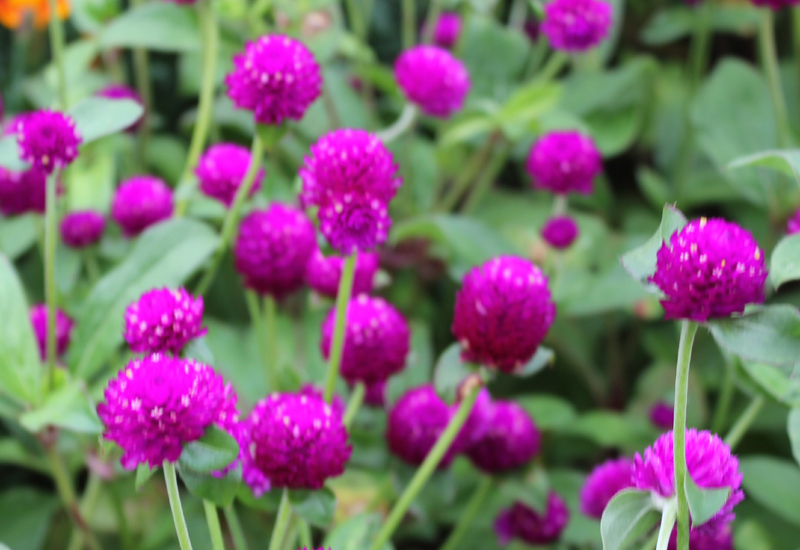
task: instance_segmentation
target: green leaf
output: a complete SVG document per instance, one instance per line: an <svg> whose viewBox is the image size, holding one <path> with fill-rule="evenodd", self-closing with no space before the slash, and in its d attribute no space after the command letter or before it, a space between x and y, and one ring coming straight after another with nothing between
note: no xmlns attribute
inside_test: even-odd
<svg viewBox="0 0 800 550"><path fill-rule="evenodd" d="M777 515L796 526L800 526L800 470L796 463L768 456L750 456L740 459L740 469L743 474L743 486L748 499L752 498Z"/></svg>
<svg viewBox="0 0 800 550"><path fill-rule="evenodd" d="M153 2L129 9L110 23L100 35L100 44L103 48L136 47L165 52L187 52L200 50L200 32L194 11L188 7L167 3Z"/></svg>
<svg viewBox="0 0 800 550"><path fill-rule="evenodd" d="M490 115L482 112L461 115L447 126L440 139L441 146L445 147L459 143L464 143L495 128L496 124Z"/></svg>
<svg viewBox="0 0 800 550"><path fill-rule="evenodd" d="M557 431L570 425L578 416L577 412L571 403L561 398L552 395L544 394L534 395L523 396L517 399L517 403L525 409L532 417L539 429Z"/></svg>
<svg viewBox="0 0 800 550"><path fill-rule="evenodd" d="M772 169L792 178L800 185L800 151L796 150L771 150L741 157L734 160L728 164L728 169L735 169L750 166L760 167Z"/></svg>
<svg viewBox="0 0 800 550"><path fill-rule="evenodd" d="M693 33L699 18L696 7L673 7L659 11L650 21L642 31L642 41L651 46L666 44L686 37ZM759 21L759 11L749 6L737 5L716 5L712 14L712 28L721 32L744 34L753 32Z"/></svg>
<svg viewBox="0 0 800 550"><path fill-rule="evenodd" d="M32 489L19 487L6 489L0 493L0 540L14 550L40 550L44 545L54 513L58 510L58 500L48 493L39 492Z"/></svg>
<svg viewBox="0 0 800 550"><path fill-rule="evenodd" d="M218 236L208 225L188 219L174 219L153 226L140 236L128 256L98 282L84 302L83 307L77 318L76 328L68 357L69 366L79 377L91 377L101 368L103 363L122 342L124 315L125 308L144 292L159 286L176 287L182 283L207 259L217 246Z"/></svg>
<svg viewBox="0 0 800 550"><path fill-rule="evenodd" d="M75 122L83 140L81 145L83 146L102 137L124 130L140 119L143 114L143 108L138 102L128 99L113 99L97 97L93 97L83 100L68 112Z"/></svg>
<svg viewBox="0 0 800 550"><path fill-rule="evenodd" d="M555 360L555 353L552 349L542 346L540 346L534 355L526 364L522 365L519 369L514 371L513 375L526 378L535 375L547 366L552 366Z"/></svg>
<svg viewBox="0 0 800 550"><path fill-rule="evenodd" d="M758 363L744 361L739 363L744 372L739 372L738 377L741 382L746 384L747 380L751 381L755 386L752 390L764 393L772 399L790 407L800 407L800 380L792 377L790 372L785 372L775 367Z"/></svg>
<svg viewBox="0 0 800 550"><path fill-rule="evenodd" d="M776 366L791 370L800 358L800 312L792 306L781 304L767 306L739 317L710 320L706 325L720 347L744 359Z"/></svg>
<svg viewBox="0 0 800 550"><path fill-rule="evenodd" d="M800 408L796 408L791 410L788 416L787 429L791 445L793 455L798 464L800 464Z"/></svg>
<svg viewBox="0 0 800 550"><path fill-rule="evenodd" d="M770 262L770 278L773 284L776 288L787 282L800 279L800 233L783 237L774 250Z"/></svg>
<svg viewBox="0 0 800 550"><path fill-rule="evenodd" d="M44 458L36 455L33 451L29 449L19 440L8 437L0 440L0 464L11 464L23 468L39 472L46 475L50 474L50 466Z"/></svg>
<svg viewBox="0 0 800 550"><path fill-rule="evenodd" d="M336 506L336 497L329 489L325 488L315 491L295 490L289 491L289 498L292 508L297 515L304 519L312 525L323 528L328 526L332 521Z"/></svg>
<svg viewBox="0 0 800 550"><path fill-rule="evenodd" d="M289 127L285 124L277 125L256 124L256 132L261 139L263 147L268 151L272 150L280 141L286 133Z"/></svg>
<svg viewBox="0 0 800 550"><path fill-rule="evenodd" d="M33 214L24 214L26 215L17 216L10 218L4 218L0 227L0 253L6 255L8 259L13 261L29 250L37 242L38 226L37 216Z"/></svg>
<svg viewBox="0 0 800 550"><path fill-rule="evenodd" d="M704 524L720 511L728 499L731 493L730 487L707 489L698 487L691 477L687 476L685 482L685 488L689 506L693 526L700 526Z"/></svg>
<svg viewBox="0 0 800 550"><path fill-rule="evenodd" d="M237 492L237 497L242 503L251 508L268 512L277 512L280 506L282 495L282 491L278 490L268 491L258 498L254 496L250 487L246 484L241 484Z"/></svg>
<svg viewBox="0 0 800 550"><path fill-rule="evenodd" d="M100 434L103 430L103 426L97 414L95 406L84 387L82 381L73 381L48 395L42 405L21 415L19 419L20 424L31 432L36 433L49 426L54 426L81 433L92 434Z"/></svg>
<svg viewBox="0 0 800 550"><path fill-rule="evenodd" d="M623 266L639 283L647 286L649 277L655 274L657 253L663 244L677 231L684 227L687 221L684 215L673 205L666 205L663 210L661 224L653 236L643 245L622 255L621 260Z"/></svg>
<svg viewBox="0 0 800 550"><path fill-rule="evenodd" d="M637 448L641 446L645 446L652 437L651 429L646 419L638 416L603 410L596 410L584 414L565 428L566 432L583 436L601 446L606 447L614 447Z"/></svg>
<svg viewBox="0 0 800 550"><path fill-rule="evenodd" d="M148 464L144 463L138 465L136 470L135 483L135 487L136 491L140 491L143 486L148 482L159 469L158 467L151 469Z"/></svg>
<svg viewBox="0 0 800 550"><path fill-rule="evenodd" d="M29 309L24 297L25 292L12 265L5 256L0 255L0 343L0 392L19 402L36 403L41 399L42 371L38 347L29 318Z"/></svg>
<svg viewBox="0 0 800 550"><path fill-rule="evenodd" d="M231 505L242 485L241 480L241 468L236 468L222 477L216 477L209 474L201 474L185 468L179 467L180 476L190 493L197 497L211 502L220 507L225 507Z"/></svg>
<svg viewBox="0 0 800 550"><path fill-rule="evenodd" d="M193 339L186 346L184 350L183 356L189 359L193 359L201 363L211 366L216 366L215 356L209 346L205 336Z"/></svg>
<svg viewBox="0 0 800 550"><path fill-rule="evenodd" d="M647 492L632 490L624 490L616 495L608 504L601 518L601 531L603 543L603 550L623 550L627 548L649 531L659 522L661 515L653 506L651 494Z"/></svg>
<svg viewBox="0 0 800 550"><path fill-rule="evenodd" d="M202 438L184 445L179 461L179 465L182 470L189 470L194 473L201 474L222 470L236 460L239 454L239 446L236 440L224 430L212 425L206 431Z"/></svg>
<svg viewBox="0 0 800 550"><path fill-rule="evenodd" d="M472 85L469 98L504 98L516 87L516 83L523 68L528 54L529 46L527 39L522 34L499 23L492 18L474 16L467 18L460 42L459 58L463 60L469 72ZM496 52L504 52L498 56Z"/></svg>
<svg viewBox="0 0 800 550"><path fill-rule="evenodd" d="M460 384L470 375L476 372L474 368L461 360L461 346L457 343L453 343L443 352L436 364L434 371L434 385L438 394L444 398L447 402L452 403L456 400L457 390Z"/></svg>
<svg viewBox="0 0 800 550"><path fill-rule="evenodd" d="M383 518L380 514L374 513L363 513L349 518L334 528L325 538L321 547L339 550L363 550L368 547L382 524ZM388 541L384 546L382 550L392 550L392 545Z"/></svg>

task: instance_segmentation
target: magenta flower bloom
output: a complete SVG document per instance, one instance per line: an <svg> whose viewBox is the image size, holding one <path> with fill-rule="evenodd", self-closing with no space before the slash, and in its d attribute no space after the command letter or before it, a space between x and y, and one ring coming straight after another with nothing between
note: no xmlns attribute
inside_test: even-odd
<svg viewBox="0 0 800 550"><path fill-rule="evenodd" d="M665 319L688 319L703 322L710 318L724 317L743 312L747 304L764 302L764 285L768 274L765 265L764 254L751 234L736 224L720 219L701 218L690 222L663 244L658 252L656 270L650 281L658 286L666 296L660 301L665 310Z"/></svg>
<svg viewBox="0 0 800 550"><path fill-rule="evenodd" d="M104 216L98 212L90 210L72 212L66 215L63 219L60 226L61 235L64 242L68 247L77 248L84 248L97 243L102 237L106 224Z"/></svg>
<svg viewBox="0 0 800 550"><path fill-rule="evenodd" d="M462 27L462 22L460 17L457 13L451 12L445 12L440 15L435 25L433 40L436 45L443 48L450 48L454 46L460 35Z"/></svg>
<svg viewBox="0 0 800 550"><path fill-rule="evenodd" d="M42 361L47 360L48 309L46 304L39 304L32 307L30 311L30 319L38 345ZM72 319L58 308L56 311L56 356L61 357L66 351L71 339L71 334L74 323Z"/></svg>
<svg viewBox="0 0 800 550"><path fill-rule="evenodd" d="M306 266L305 273L305 282L319 294L333 298L337 295L345 258L338 256L324 256L320 250L316 250L311 256ZM372 292L374 284L374 279L379 267L379 255L372 253L364 253L357 256L353 285L352 295L358 295L364 293L368 294Z"/></svg>
<svg viewBox="0 0 800 550"><path fill-rule="evenodd" d="M689 550L733 550L733 538L730 531L730 526L726 526L714 533L708 533L698 530L694 530L690 531L689 542ZM668 550L677 550L677 528L674 528L668 545Z"/></svg>
<svg viewBox="0 0 800 550"><path fill-rule="evenodd" d="M385 380L405 367L410 345L410 332L406 320L393 306L381 298L361 294L348 303L345 340L341 364L341 375L347 382L354 383L360 381L370 384ZM336 313L335 308L330 311L322 326L321 349L324 357L328 359L332 343Z"/></svg>
<svg viewBox="0 0 800 550"><path fill-rule="evenodd" d="M170 352L177 355L189 341L205 334L208 330L201 326L204 309L203 296L194 297L183 288L175 289L162 288L151 290L145 293L135 302L129 305L125 313L125 328L124 337L133 352L144 353Z"/></svg>
<svg viewBox="0 0 800 550"><path fill-rule="evenodd" d="M273 394L258 403L247 420L251 431L253 460L255 465L271 483L272 487L285 487L291 489L320 489L328 478L339 476L343 473L353 449L348 443L348 434L341 417L323 400L312 395L290 394Z"/></svg>
<svg viewBox="0 0 800 550"><path fill-rule="evenodd" d="M316 398L324 401L324 393L322 389L309 383L305 383L301 388L299 392L300 395L304 395ZM346 408L346 403L340 395L334 394L330 404L334 414L340 417L344 416Z"/></svg>
<svg viewBox="0 0 800 550"><path fill-rule="evenodd" d="M674 420L674 409L672 405L663 402L655 403L650 410L649 418L655 427L662 429L669 430L673 428Z"/></svg>
<svg viewBox="0 0 800 550"><path fill-rule="evenodd" d="M523 29L525 34L531 42L535 42L539 39L541 32L541 24L539 20L535 17L529 17L525 22Z"/></svg>
<svg viewBox="0 0 800 550"><path fill-rule="evenodd" d="M561 250L569 248L577 238L579 233L579 229L577 224L573 219L568 216L555 216L548 220L542 229L541 233L544 240L552 247Z"/></svg>
<svg viewBox="0 0 800 550"><path fill-rule="evenodd" d="M479 440L468 448L467 454L473 463L480 469L489 474L507 472L521 467L528 463L540 450L540 434L530 416L524 409L515 403L506 401L496 401L491 406L492 414L485 433Z"/></svg>
<svg viewBox="0 0 800 550"><path fill-rule="evenodd" d="M144 107L143 100L137 91L123 84L111 84L97 92L96 96L104 97L110 99L128 99L133 101ZM141 117L125 130L129 132L134 132L139 129L144 121L144 113L140 116Z"/></svg>
<svg viewBox="0 0 800 550"><path fill-rule="evenodd" d="M222 143L211 146L200 158L195 172L199 180L199 189L206 195L219 201L229 209L232 205L236 194L247 173L251 160L251 153L247 148L234 144ZM253 196L261 186L265 174L263 169L259 169L248 196Z"/></svg>
<svg viewBox="0 0 800 550"><path fill-rule="evenodd" d="M532 179L535 188L546 189L556 194L563 195L573 192L587 195L593 192L594 179L602 170L602 159L600 153L591 138L576 131L565 131L561 132L552 132L541 137L531 149L526 165L526 169Z"/></svg>
<svg viewBox="0 0 800 550"><path fill-rule="evenodd" d="M0 166L0 212L5 216L19 215L30 212L39 213L44 213L46 208L46 182L47 176L45 172L34 167L21 172L10 171Z"/></svg>
<svg viewBox="0 0 800 550"><path fill-rule="evenodd" d="M346 205L339 203L326 205L320 208L318 215L320 222L320 230L332 247L342 254L351 254L357 251L366 252L386 242L392 223L388 210L388 206L377 199L369 200L356 200Z"/></svg>
<svg viewBox="0 0 800 550"><path fill-rule="evenodd" d="M632 473L633 469L633 461L628 458L622 458L609 460L596 467L586 479L580 494L580 511L588 516L599 520L608 504L615 495L623 490L633 487Z"/></svg>
<svg viewBox="0 0 800 550"><path fill-rule="evenodd" d="M122 183L116 191L112 204L112 218L120 226L125 237L133 237L137 236L150 226L170 218L173 214L174 204L171 190L162 180L151 176L135 176Z"/></svg>
<svg viewBox="0 0 800 550"><path fill-rule="evenodd" d="M467 273L457 295L452 330L462 347L462 360L496 368L507 373L513 372L531 359L554 321L556 310L547 285L547 279L540 269L526 259L510 256L502 256L493 259Z"/></svg>
<svg viewBox="0 0 800 550"><path fill-rule="evenodd" d="M248 42L243 53L233 55L234 70L225 79L229 96L237 108L253 111L257 123L269 125L280 125L287 119L299 121L304 115L309 106L320 96L322 88L322 77L320 69L312 54L304 44L290 37L279 35L264 36L253 42Z"/></svg>
<svg viewBox="0 0 800 550"><path fill-rule="evenodd" d="M596 46L607 37L613 21L613 8L609 3L602 0L554 0L545 5L545 17L540 29L546 35L552 48L572 53L584 52Z"/></svg>
<svg viewBox="0 0 800 550"><path fill-rule="evenodd" d="M266 210L254 210L242 221L234 248L235 266L244 279L244 285L262 295L271 295L279 299L302 287L306 264L317 246L314 226L300 210L284 204L273 203Z"/></svg>
<svg viewBox="0 0 800 550"><path fill-rule="evenodd" d="M730 447L717 436L707 432L689 428L686 432L686 456L688 473L699 488L718 488L729 487L731 491L728 501L710 521L698 528L704 532L712 533L735 518L734 507L745 498L741 488L742 478L737 457L732 455ZM637 453L635 457L632 478L634 486L638 489L652 492L664 498L671 498L675 493L673 446L673 431L661 435L652 446L646 449L643 456Z"/></svg>
<svg viewBox="0 0 800 550"><path fill-rule="evenodd" d="M793 234L800 233L800 209L787 221L787 234L791 235Z"/></svg>
<svg viewBox="0 0 800 550"><path fill-rule="evenodd" d="M547 508L543 514L532 509L520 502L516 502L512 507L501 512L495 520L495 529L501 545L505 545L513 539L517 538L529 544L546 544L557 540L569 521L570 513L563 500L556 493L551 492L548 497Z"/></svg>
<svg viewBox="0 0 800 550"><path fill-rule="evenodd" d="M117 443L124 451L121 460L121 465L129 471L146 462L151 468L161 465L164 461L174 462L179 459L184 444L199 439L210 425L218 420L226 395L223 379L209 366L193 361L156 354L131 361L108 385L104 394L105 402L97 405L97 412L105 427L104 438Z"/></svg>
<svg viewBox="0 0 800 550"><path fill-rule="evenodd" d="M464 64L445 49L428 45L419 45L404 51L396 61L394 69L396 81L408 100L421 108L424 113L435 117L446 118L461 109L471 86L469 74Z"/></svg>
<svg viewBox="0 0 800 550"><path fill-rule="evenodd" d="M772 9L776 11L782 8L800 4L800 0L751 0L754 5L759 6L764 6Z"/></svg>
<svg viewBox="0 0 800 550"><path fill-rule="evenodd" d="M366 386L366 390L364 399L364 403L369 406L375 408L384 408L386 403L386 381L379 381Z"/></svg>
<svg viewBox="0 0 800 550"><path fill-rule="evenodd" d="M78 148L82 141L81 137L72 118L65 114L60 112L46 109L31 113L19 119L15 127L21 159L48 174L57 168L65 168L78 157Z"/></svg>

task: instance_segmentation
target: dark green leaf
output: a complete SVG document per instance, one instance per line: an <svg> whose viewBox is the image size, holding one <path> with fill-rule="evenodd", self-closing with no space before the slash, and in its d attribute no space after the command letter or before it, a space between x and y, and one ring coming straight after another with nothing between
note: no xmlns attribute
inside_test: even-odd
<svg viewBox="0 0 800 550"><path fill-rule="evenodd" d="M50 468L46 460L42 457L35 454L18 440L9 437L9 438L0 439L0 464L10 464L42 473L49 476Z"/></svg>
<svg viewBox="0 0 800 550"><path fill-rule="evenodd" d="M684 215L673 205L666 205L663 211L661 224L653 236L643 245L622 255L621 261L626 270L639 282L644 285L648 285L647 279L655 273L657 252L666 241L677 231L684 227L687 221Z"/></svg>
<svg viewBox="0 0 800 550"><path fill-rule="evenodd" d="M221 470L235 461L239 454L239 446L236 440L224 430L212 425L206 431L202 438L184 445L179 461L179 466L184 471L188 470L198 474L203 474Z"/></svg>
<svg viewBox="0 0 800 550"><path fill-rule="evenodd" d="M557 431L571 424L577 417L577 413L573 405L564 399L550 395L541 394L537 395L522 396L517 401L532 417L537 426L541 429Z"/></svg>
<svg viewBox="0 0 800 550"><path fill-rule="evenodd" d="M774 250L770 262L770 278L773 284L776 288L787 282L800 279L800 234L795 234L784 237L778 244Z"/></svg>
<svg viewBox="0 0 800 550"><path fill-rule="evenodd" d="M326 548L340 550L363 550L368 547L381 525L383 518L380 514L374 513L362 513L346 520L334 528L326 537L321 547ZM382 550L391 550L391 543L388 541Z"/></svg>
<svg viewBox="0 0 800 550"><path fill-rule="evenodd" d="M177 52L200 51L200 33L194 11L190 7L167 3L155 2L135 7L126 11L107 26L100 36L100 43L103 48L137 47L166 52Z"/></svg>
<svg viewBox="0 0 800 550"><path fill-rule="evenodd" d="M800 466L800 408L796 408L791 410L788 416L787 429L792 449L793 456Z"/></svg>
<svg viewBox="0 0 800 550"><path fill-rule="evenodd" d="M292 508L297 515L304 519L310 524L315 526L325 528L332 522L336 506L336 497L329 489L325 488L315 491L295 490L289 491L289 498Z"/></svg>
<svg viewBox="0 0 800 550"><path fill-rule="evenodd" d="M442 354L436 364L434 372L434 385L438 394L444 398L447 402L451 403L455 401L458 387L468 376L477 371L468 364L461 361L461 347L458 343L454 343L447 348Z"/></svg>
<svg viewBox="0 0 800 550"><path fill-rule="evenodd" d="M146 463L137 465L135 480L135 488L138 492L147 482L160 468L155 468L151 469Z"/></svg>
<svg viewBox="0 0 800 550"><path fill-rule="evenodd" d="M38 492L28 488L9 488L0 493L0 540L14 550L40 550L43 546L50 528L51 521L59 505L57 499L51 494Z"/></svg>
<svg viewBox="0 0 800 550"><path fill-rule="evenodd" d="M795 525L800 527L800 471L797 464L789 461L767 456L750 456L740 459L740 469L743 474L743 487L748 497L758 502L777 515Z"/></svg>
<svg viewBox="0 0 800 550"><path fill-rule="evenodd" d="M225 507L232 504L241 486L241 469L237 468L222 477L216 477L209 474L203 474L179 467L180 476L190 493L201 499L209 501L220 507Z"/></svg>
<svg viewBox="0 0 800 550"><path fill-rule="evenodd" d="M552 349L542 346L540 346L532 358L526 363L514 372L514 376L525 377L530 377L536 374L547 366L552 366L555 360L555 353Z"/></svg>
<svg viewBox="0 0 800 550"><path fill-rule="evenodd" d="M21 425L31 432L36 433L48 426L55 426L82 433L93 434L100 434L103 430L103 426L97 414L95 406L81 382L71 382L48 395L42 405L21 415L19 419Z"/></svg>
<svg viewBox="0 0 800 550"><path fill-rule="evenodd" d="M102 137L119 132L127 128L137 121L143 114L143 108L138 102L128 99L112 99L97 97L92 97L84 100L71 109L69 113L75 122L83 140L81 145L83 146Z"/></svg>
<svg viewBox="0 0 800 550"><path fill-rule="evenodd" d="M685 487L687 497L693 526L699 526L704 524L720 511L730 496L731 491L730 487L711 489L699 488L690 476L686 476Z"/></svg>
<svg viewBox="0 0 800 550"><path fill-rule="evenodd" d="M277 490L269 491L258 497L254 496L250 487L246 484L241 484L237 492L237 498L248 507L267 512L277 512L280 506L282 495L282 490Z"/></svg>
<svg viewBox="0 0 800 550"><path fill-rule="evenodd" d="M601 529L603 544L603 550L623 550L629 547L658 523L661 517L660 513L654 508L650 492L631 490L626 490L617 494L609 503L602 516L601 523Z"/></svg>
<svg viewBox="0 0 800 550"><path fill-rule="evenodd" d="M642 40L649 45L661 45L683 38L692 34L700 18L695 7L671 7L660 11L652 18L642 32ZM736 4L728 5L715 5L712 15L712 27L718 31L743 34L752 33L759 21L759 15L758 10L748 6Z"/></svg>

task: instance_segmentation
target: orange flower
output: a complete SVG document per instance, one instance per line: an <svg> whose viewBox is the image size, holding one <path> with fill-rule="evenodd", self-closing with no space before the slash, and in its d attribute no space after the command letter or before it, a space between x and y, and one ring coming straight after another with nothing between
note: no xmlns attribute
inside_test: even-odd
<svg viewBox="0 0 800 550"><path fill-rule="evenodd" d="M27 16L32 16L34 24L36 28L43 28L49 23L50 12L48 0L0 0L0 23L6 27L11 28L18 28L25 20ZM69 0L57 0L57 13L59 18L63 19L67 17L70 11Z"/></svg>

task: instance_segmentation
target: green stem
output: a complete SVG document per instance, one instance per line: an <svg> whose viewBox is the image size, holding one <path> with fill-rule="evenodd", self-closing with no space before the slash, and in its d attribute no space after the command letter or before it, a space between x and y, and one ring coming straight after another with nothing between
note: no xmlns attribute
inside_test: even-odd
<svg viewBox="0 0 800 550"><path fill-rule="evenodd" d="M313 546L313 540L311 531L310 527L306 521L302 518L298 518L299 522L298 525L301 545L308 550L312 550Z"/></svg>
<svg viewBox="0 0 800 550"><path fill-rule="evenodd" d="M477 152L472 155L470 160L458 175L437 206L436 210L442 212L449 212L457 205L460 199L474 179L486 163L495 145L500 138L500 133L492 133Z"/></svg>
<svg viewBox="0 0 800 550"><path fill-rule="evenodd" d="M343 422L348 429L351 424L362 404L366 393L366 387L364 382L358 381L354 387L344 415Z"/></svg>
<svg viewBox="0 0 800 550"><path fill-rule="evenodd" d="M351 27L355 35L362 43L366 41L366 24L363 17L363 8L359 7L358 0L346 0L346 4L347 12Z"/></svg>
<svg viewBox="0 0 800 550"><path fill-rule="evenodd" d="M656 547L656 550L667 550L670 538L676 521L677 507L675 501L671 499L663 509Z"/></svg>
<svg viewBox="0 0 800 550"><path fill-rule="evenodd" d="M732 449L735 448L747 432L753 422L757 417L765 403L765 398L761 395L756 395L751 402L739 418L724 440Z"/></svg>
<svg viewBox="0 0 800 550"><path fill-rule="evenodd" d="M490 476L483 476L475 490L469 502L459 518L458 522L453 530L450 534L440 550L456 550L459 546L463 538L474 524L474 521L479 512L483 510L483 505L487 497L494 488L494 479Z"/></svg>
<svg viewBox="0 0 800 550"><path fill-rule="evenodd" d="M325 401L329 404L332 400L341 362L344 346L348 305L351 297L357 259L357 252L353 252L345 261L337 293L334 334L330 350L329 361L324 396Z"/></svg>
<svg viewBox="0 0 800 550"><path fill-rule="evenodd" d="M139 131L138 153L142 171L145 169L146 149L150 131L149 116L152 112L152 95L149 66L148 52L143 48L133 48L133 60L136 84L138 92L141 98L144 107L145 117L142 122ZM143 4L145 0L132 0L132 6L139 6Z"/></svg>
<svg viewBox="0 0 800 550"><path fill-rule="evenodd" d="M555 195L553 203L552 216L554 217L558 216L562 216L566 213L568 206L568 195L559 194L561 195Z"/></svg>
<svg viewBox="0 0 800 550"><path fill-rule="evenodd" d="M87 484L80 504L79 509L83 518L88 518L93 515L102 486L102 478L93 472L90 472ZM70 539L68 550L79 550L83 548L84 542L83 532L79 530L74 530Z"/></svg>
<svg viewBox="0 0 800 550"><path fill-rule="evenodd" d="M238 223L241 209L251 190L262 162L264 148L257 132L253 139L251 150L251 158L247 173L236 193L233 204L227 213L222 227L220 241L212 259L195 291L199 295L203 295L209 288L214 279L222 259L232 240L234 232Z"/></svg>
<svg viewBox="0 0 800 550"><path fill-rule="evenodd" d="M48 4L50 13L49 22L49 29L51 46L53 61L56 68L57 78L57 84L59 103L59 108L64 111L69 107L64 57L65 41L63 25L58 15L57 0L48 0Z"/></svg>
<svg viewBox="0 0 800 550"><path fill-rule="evenodd" d="M549 81L556 77L569 60L569 56L565 53L558 51L554 51L544 66L536 76L536 80L541 81Z"/></svg>
<svg viewBox="0 0 800 550"><path fill-rule="evenodd" d="M720 433L725 426L735 388L734 382L733 371L734 366L726 360L724 376L717 403L711 429L713 433Z"/></svg>
<svg viewBox="0 0 800 550"><path fill-rule="evenodd" d="M291 518L292 514L291 508L288 495L288 490L284 488L278 513L273 530L269 546L269 550L280 550L283 539Z"/></svg>
<svg viewBox="0 0 800 550"><path fill-rule="evenodd" d="M659 532L655 532L650 536L640 548L639 550L654 550L658 540Z"/></svg>
<svg viewBox="0 0 800 550"><path fill-rule="evenodd" d="M46 304L48 313L46 342L49 386L53 390L55 383L57 345L56 336L57 289L56 284L56 244L58 239L57 218L57 193L58 171L56 170L47 178L46 185L45 239L44 270Z"/></svg>
<svg viewBox="0 0 800 550"><path fill-rule="evenodd" d="M677 550L689 550L689 514L688 501L685 488L685 482L687 474L687 468L685 448L686 424L688 397L689 375L693 343L699 324L685 319L682 324L678 354L675 389L674 418L673 432L674 436L674 462L677 503L678 542Z"/></svg>
<svg viewBox="0 0 800 550"><path fill-rule="evenodd" d="M402 46L404 50L411 48L415 44L416 38L416 0L401 0L402 4Z"/></svg>
<svg viewBox="0 0 800 550"><path fill-rule="evenodd" d="M442 0L430 0L428 11L423 28L421 40L423 44L430 44L433 40L437 24L443 10L443 5Z"/></svg>
<svg viewBox="0 0 800 550"><path fill-rule="evenodd" d="M210 535L213 550L225 550L225 546L223 541L223 537L217 509L215 505L207 500L203 500L203 504Z"/></svg>
<svg viewBox="0 0 800 550"><path fill-rule="evenodd" d="M227 506L224 511L226 520L234 545L235 550L248 550L247 542L237 514L234 505L232 504Z"/></svg>
<svg viewBox="0 0 800 550"><path fill-rule="evenodd" d="M393 508L386 521L377 535L369 550L381 550L390 539L416 497L430 478L455 439L473 408L480 388L476 385L461 402L457 411L415 474L410 483Z"/></svg>
<svg viewBox="0 0 800 550"><path fill-rule="evenodd" d="M264 307L264 333L261 337L263 338L266 355L265 365L267 370L266 374L270 392L275 392L279 390L279 372L277 348L276 313L276 301L271 295L265 295L263 299Z"/></svg>
<svg viewBox="0 0 800 550"><path fill-rule="evenodd" d="M496 178L506 163L511 153L511 146L508 145L497 150L492 157L488 165L481 176L475 184L466 201L463 208L463 213L468 213L474 210L490 189Z"/></svg>
<svg viewBox="0 0 800 550"><path fill-rule="evenodd" d="M186 211L189 199L189 189L193 184L192 174L196 167L209 133L214 100L216 69L218 56L219 40L218 24L210 0L201 0L197 5L202 51L202 79L196 120L184 169L179 182L180 188L176 194L182 197L176 205L175 216L182 216Z"/></svg>
<svg viewBox="0 0 800 550"><path fill-rule="evenodd" d="M389 127L384 130L377 133L378 138L382 140L386 145L399 137L413 126L418 114L418 110L413 104L409 102L405 106L399 118Z"/></svg>
<svg viewBox="0 0 800 550"><path fill-rule="evenodd" d="M793 28L794 51L795 57L796 69L798 82L800 82L800 6L791 7L792 12Z"/></svg>
<svg viewBox="0 0 800 550"><path fill-rule="evenodd" d="M762 65L768 81L778 132L778 143L781 148L790 147L792 140L785 98L781 84L779 65L775 44L773 11L764 7L758 36Z"/></svg>
<svg viewBox="0 0 800 550"><path fill-rule="evenodd" d="M96 284L101 276L101 272L99 268L94 248L87 248L84 253L84 263L89 280L92 285Z"/></svg>
<svg viewBox="0 0 800 550"><path fill-rule="evenodd" d="M186 522L183 512L174 464L165 459L163 464L163 468L166 486L169 498L170 506L181 550L192 550L192 547Z"/></svg>
<svg viewBox="0 0 800 550"><path fill-rule="evenodd" d="M518 31L522 31L524 27L528 12L528 5L527 7L528 0L514 0L510 11L508 23L509 27Z"/></svg>

